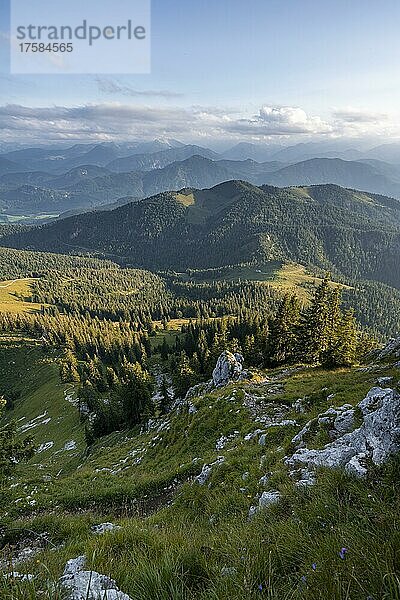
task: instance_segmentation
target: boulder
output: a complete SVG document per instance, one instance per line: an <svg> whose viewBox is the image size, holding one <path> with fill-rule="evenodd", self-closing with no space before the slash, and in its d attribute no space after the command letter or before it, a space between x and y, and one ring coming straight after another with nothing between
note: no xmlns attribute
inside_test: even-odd
<svg viewBox="0 0 400 600"><path fill-rule="evenodd" d="M204 485L208 480L211 474L214 467L223 463L225 460L224 456L218 456L216 461L212 463L203 465L202 471L199 475L195 477L194 481L200 485Z"/></svg>
<svg viewBox="0 0 400 600"><path fill-rule="evenodd" d="M212 376L214 385L217 387L228 384L231 381L239 379L243 369L243 356L237 353L233 354L228 351L224 351L219 357Z"/></svg>
<svg viewBox="0 0 400 600"><path fill-rule="evenodd" d="M121 529L121 526L119 526L109 522L105 522L98 525L95 525L91 527L91 531L96 534L100 535L105 533L110 532L116 531Z"/></svg>
<svg viewBox="0 0 400 600"><path fill-rule="evenodd" d="M349 409L348 405L325 412L324 417L329 412L336 415L334 423L339 419L339 427L335 430L339 438L317 450L304 447L298 449L292 456L285 459L286 464L293 468L305 468L311 472L319 467L338 468L343 468L350 474L363 478L367 473L367 464L371 461L377 465L381 465L391 457L400 451L400 396L394 389L375 387L370 390L365 398L358 404L363 420L361 426L351 431L347 431L354 421L354 411ZM310 430L312 421L291 441L296 442L303 441L304 433Z"/></svg>
<svg viewBox="0 0 400 600"><path fill-rule="evenodd" d="M377 357L378 361L388 357L392 356L398 358L400 355L400 337L395 338L391 338L383 349L379 353Z"/></svg>
<svg viewBox="0 0 400 600"><path fill-rule="evenodd" d="M100 574L95 571L85 570L86 557L83 555L67 562L63 575L60 579L60 583L68 592L67 600L132 600L128 595L120 591L115 582L107 576Z"/></svg>
<svg viewBox="0 0 400 600"><path fill-rule="evenodd" d="M259 498L258 505L254 505L249 508L248 518L251 519L254 515L260 511L265 509L272 505L276 504L280 501L281 497L281 493L276 490L264 491Z"/></svg>

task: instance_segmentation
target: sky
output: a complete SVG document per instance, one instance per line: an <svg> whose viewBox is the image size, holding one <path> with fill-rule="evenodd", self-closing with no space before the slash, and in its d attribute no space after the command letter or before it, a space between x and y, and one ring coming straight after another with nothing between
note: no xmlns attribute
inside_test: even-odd
<svg viewBox="0 0 400 600"><path fill-rule="evenodd" d="M204 144L219 140L229 143L239 141L285 143L314 140L355 139L363 142L400 140L400 78L399 74L400 50L400 2L396 0L222 0L152 0L151 23L152 64L150 75L11 75L9 71L7 30L9 19L9 0L0 0L0 135L2 141L13 142L77 141L149 139L167 137ZM112 0L111 6L127 0Z"/></svg>

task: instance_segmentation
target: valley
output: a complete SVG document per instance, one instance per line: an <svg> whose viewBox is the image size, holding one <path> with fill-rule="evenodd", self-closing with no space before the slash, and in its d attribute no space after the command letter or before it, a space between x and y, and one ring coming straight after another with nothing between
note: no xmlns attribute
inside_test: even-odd
<svg viewBox="0 0 400 600"><path fill-rule="evenodd" d="M236 161L206 150L181 145L131 154L132 148L92 145L63 153L19 151L6 156L9 161L24 157L27 171L13 171L8 163L0 185L22 184L24 196L12 189L7 198L20 205L21 220L0 226L0 563L5 576L0 579L0 598L19 600L104 600L222 600L269 599L345 600L398 598L398 404L400 305L400 201L374 191L382 184L344 188L331 181L332 169L344 177L341 163L315 163L319 181L308 175L310 165ZM39 216L54 203L62 214L47 222ZM23 218L35 195L32 223ZM133 165L142 171L122 172ZM361 180L369 182L362 166Z"/></svg>

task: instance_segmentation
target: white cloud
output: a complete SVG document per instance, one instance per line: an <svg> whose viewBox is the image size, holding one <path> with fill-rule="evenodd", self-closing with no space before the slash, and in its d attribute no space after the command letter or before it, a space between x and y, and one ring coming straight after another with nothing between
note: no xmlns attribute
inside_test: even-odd
<svg viewBox="0 0 400 600"><path fill-rule="evenodd" d="M247 134L259 136L283 136L313 134L327 134L332 132L332 127L317 116L310 117L303 109L296 107L263 105L260 109L259 114L247 119L239 119L229 124L229 130L245 135Z"/></svg>
<svg viewBox="0 0 400 600"><path fill-rule="evenodd" d="M389 114L381 112L371 111L364 109L349 107L334 109L332 113L334 119L340 122L345 122L353 124L358 123L378 123L387 122L390 118Z"/></svg>
<svg viewBox="0 0 400 600"><path fill-rule="evenodd" d="M395 113L388 113L370 110L354 107L346 107L333 109L332 114L332 123L335 131L338 135L355 137L378 136L385 136L391 138L400 136L400 124L399 115Z"/></svg>
<svg viewBox="0 0 400 600"><path fill-rule="evenodd" d="M308 114L303 109L298 107L263 105L255 116L245 116L231 108L191 106L187 108L164 106L148 106L113 102L109 103L90 104L73 107L58 106L42 107L30 107L12 104L0 106L0 128L3 141L38 143L67 140L80 141L90 141L146 139L162 137L178 137L184 141L203 142L223 139L237 141L245 138L258 141L280 138L293 141L321 138L356 137L380 135L397 136L400 132L398 116L352 108L333 109L330 119Z"/></svg>

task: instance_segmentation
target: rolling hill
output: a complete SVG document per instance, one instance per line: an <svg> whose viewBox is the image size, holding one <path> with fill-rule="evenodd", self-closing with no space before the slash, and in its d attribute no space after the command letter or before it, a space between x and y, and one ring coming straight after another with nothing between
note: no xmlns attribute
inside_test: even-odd
<svg viewBox="0 0 400 600"><path fill-rule="evenodd" d="M390 198L348 190L332 185L280 189L269 186L258 187L242 181L230 181L206 190L183 190L179 192L165 192L143 200L124 205L112 211L82 214L2 238L2 244L13 247L61 252L88 250L102 253L151 269L182 269L192 267L209 268L252 261L287 260L324 269L330 269L347 277L378 280L396 287L400 287L400 274L398 260L400 248L400 203Z"/></svg>
<svg viewBox="0 0 400 600"><path fill-rule="evenodd" d="M336 158L315 158L287 166L269 175L265 182L277 186L307 185L331 183L346 187L365 190L371 192L400 198L400 184L389 177L386 173L382 172L382 167L376 164L369 164L364 162L348 161Z"/></svg>
<svg viewBox="0 0 400 600"><path fill-rule="evenodd" d="M117 172L140 171L148 171L162 168L174 162L184 160L192 156L197 155L212 159L218 158L218 154L206 148L194 145L187 145L177 148L173 148L154 153L138 154L115 160L105 165L111 170Z"/></svg>

